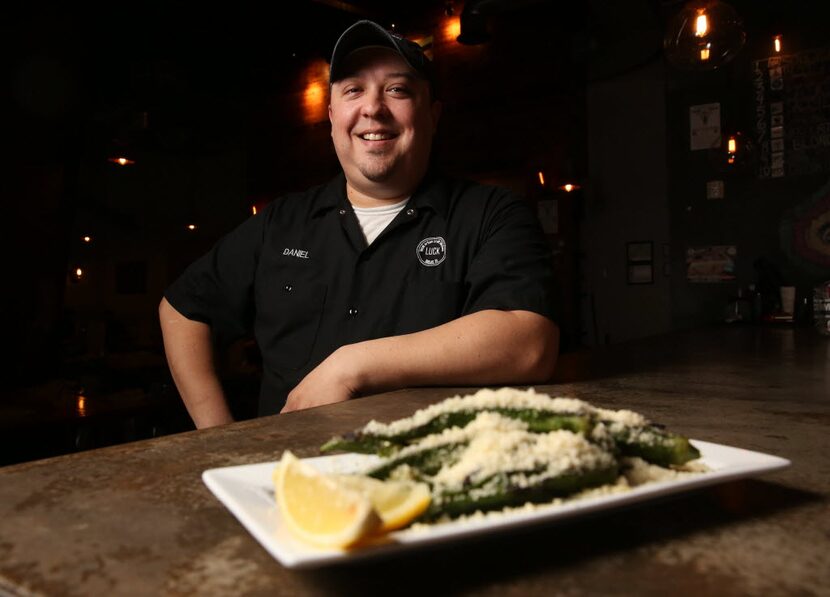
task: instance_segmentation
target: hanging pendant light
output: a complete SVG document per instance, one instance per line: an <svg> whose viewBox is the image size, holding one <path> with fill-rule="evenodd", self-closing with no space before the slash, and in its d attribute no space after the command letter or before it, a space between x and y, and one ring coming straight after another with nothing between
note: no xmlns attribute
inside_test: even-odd
<svg viewBox="0 0 830 597"><path fill-rule="evenodd" d="M718 0L703 1L693 0L685 5L683 9L669 21L664 39L664 49L667 60L675 67L686 70L713 70L731 61L745 44L746 36L741 19L731 6Z"/></svg>

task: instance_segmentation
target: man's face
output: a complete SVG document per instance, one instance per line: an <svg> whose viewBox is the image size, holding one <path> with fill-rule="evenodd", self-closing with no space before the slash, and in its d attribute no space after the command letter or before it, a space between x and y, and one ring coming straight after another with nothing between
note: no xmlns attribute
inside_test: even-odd
<svg viewBox="0 0 830 597"><path fill-rule="evenodd" d="M349 184L363 194L376 199L400 198L412 193L427 170L432 140L441 106L431 100L429 86L395 51L378 47L361 49L348 56L346 65L348 76L332 84L329 111L334 147Z"/></svg>

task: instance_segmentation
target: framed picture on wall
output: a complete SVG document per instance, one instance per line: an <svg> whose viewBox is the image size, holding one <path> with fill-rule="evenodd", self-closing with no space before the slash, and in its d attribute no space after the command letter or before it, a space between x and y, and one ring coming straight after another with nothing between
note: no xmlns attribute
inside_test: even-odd
<svg viewBox="0 0 830 597"><path fill-rule="evenodd" d="M654 260L653 253L653 243L650 241L637 241L633 242L628 242L626 251L627 261L627 280L628 284L649 284L653 283L654 276L653 269Z"/></svg>
<svg viewBox="0 0 830 597"><path fill-rule="evenodd" d="M649 284L653 283L653 264L628 264L628 284Z"/></svg>

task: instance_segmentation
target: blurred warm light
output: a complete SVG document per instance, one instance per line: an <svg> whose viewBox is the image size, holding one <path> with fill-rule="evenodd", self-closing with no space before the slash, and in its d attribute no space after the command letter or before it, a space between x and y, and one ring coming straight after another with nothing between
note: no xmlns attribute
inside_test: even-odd
<svg viewBox="0 0 830 597"><path fill-rule="evenodd" d="M699 9L697 17L695 23L695 36L702 37L706 35L708 30L708 20L706 15L703 9Z"/></svg>
<svg viewBox="0 0 830 597"><path fill-rule="evenodd" d="M581 189L580 185L573 183L567 183L559 187L559 189L569 193L573 191Z"/></svg>
<svg viewBox="0 0 830 597"><path fill-rule="evenodd" d="M197 229L197 225L193 224L188 224L187 227L187 229L191 231L195 231Z"/></svg>
<svg viewBox="0 0 830 597"><path fill-rule="evenodd" d="M710 50L708 47L706 48L701 49L700 54L700 59L701 61L705 61L709 60L710 54Z"/></svg>
<svg viewBox="0 0 830 597"><path fill-rule="evenodd" d="M329 69L328 65L324 60L320 59L314 61L306 67L304 75L304 85L301 100L302 118L307 125L325 121L327 117L327 96Z"/></svg>
<svg viewBox="0 0 830 597"><path fill-rule="evenodd" d="M735 136L730 136L728 140L727 147L727 155L729 164L734 164L737 150L737 142Z"/></svg>
<svg viewBox="0 0 830 597"><path fill-rule="evenodd" d="M121 166L134 165L135 161L122 156L116 156L118 157L112 157L108 158L109 162L117 164Z"/></svg>
<svg viewBox="0 0 830 597"><path fill-rule="evenodd" d="M78 395L76 398L76 412L79 416L83 417L87 415L86 404L86 397L82 395Z"/></svg>
<svg viewBox="0 0 830 597"><path fill-rule="evenodd" d="M76 278L80 279L83 275L83 270L79 267L80 268L76 268L75 273Z"/></svg>
<svg viewBox="0 0 830 597"><path fill-rule="evenodd" d="M545 180L544 175L542 171L538 171L538 173L537 174L540 185L544 186L545 182Z"/></svg>
<svg viewBox="0 0 830 597"><path fill-rule="evenodd" d="M442 34L445 39L455 42L461 33L461 26L460 17L452 16L444 20L444 22Z"/></svg>
<svg viewBox="0 0 830 597"><path fill-rule="evenodd" d="M781 52L781 36L777 34L774 38L774 50L777 54Z"/></svg>
<svg viewBox="0 0 830 597"><path fill-rule="evenodd" d="M424 54L428 59L432 60L434 59L433 50L434 41L434 36L430 35L426 36L411 36L407 38L413 42L418 44L421 48Z"/></svg>
<svg viewBox="0 0 830 597"><path fill-rule="evenodd" d="M305 105L315 108L324 101L325 89L320 81L313 81L308 84L304 91L304 101Z"/></svg>
<svg viewBox="0 0 830 597"><path fill-rule="evenodd" d="M257 215L257 209L255 205L253 205L252 208L252 213L253 215Z"/></svg>
<svg viewBox="0 0 830 597"><path fill-rule="evenodd" d="M82 237L83 242L88 243L90 243L92 239L90 236L86 235Z"/></svg>

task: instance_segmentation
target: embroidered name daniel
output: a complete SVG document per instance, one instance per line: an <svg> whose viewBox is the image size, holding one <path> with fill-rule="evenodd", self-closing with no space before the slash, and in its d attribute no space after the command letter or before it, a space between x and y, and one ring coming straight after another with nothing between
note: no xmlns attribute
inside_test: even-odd
<svg viewBox="0 0 830 597"><path fill-rule="evenodd" d="M308 251L306 250L296 249L284 248L282 255L286 256L290 256L298 258L307 259L309 258Z"/></svg>

